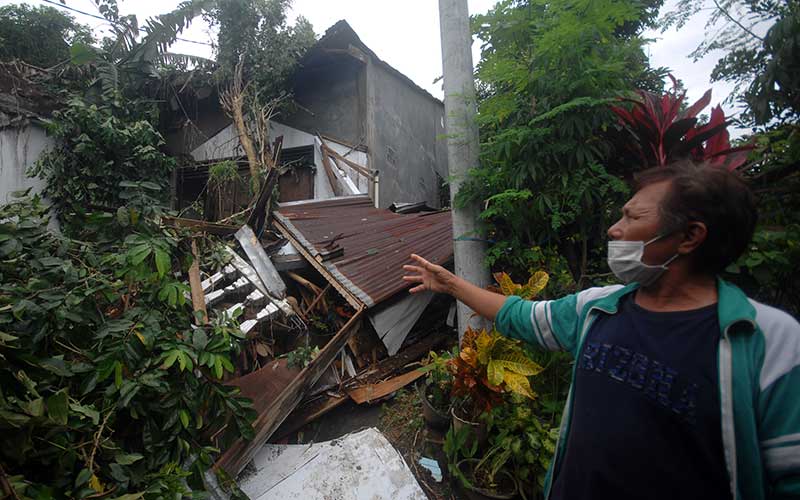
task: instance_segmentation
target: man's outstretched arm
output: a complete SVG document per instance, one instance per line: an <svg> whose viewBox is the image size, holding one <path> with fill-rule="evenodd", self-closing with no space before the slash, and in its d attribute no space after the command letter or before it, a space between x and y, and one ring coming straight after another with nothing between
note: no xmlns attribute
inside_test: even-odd
<svg viewBox="0 0 800 500"><path fill-rule="evenodd" d="M410 289L410 293L416 293L428 290L435 292L449 294L466 305L481 316L490 320L494 320L506 301L506 296L483 289L455 275L441 266L433 264L418 255L412 254L411 257L415 264L402 266L404 270L414 274L403 276L404 281L418 284Z"/></svg>

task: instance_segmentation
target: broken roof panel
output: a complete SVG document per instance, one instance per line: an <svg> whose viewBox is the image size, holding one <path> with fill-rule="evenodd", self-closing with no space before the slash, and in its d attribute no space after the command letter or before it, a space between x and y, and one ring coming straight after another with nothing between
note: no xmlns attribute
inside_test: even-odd
<svg viewBox="0 0 800 500"><path fill-rule="evenodd" d="M318 201L307 201L282 204L274 214L277 223L294 239L348 291L368 307L372 307L410 287L401 278L403 274L402 265L409 263L409 254L415 253L437 264L443 264L452 259L453 253L451 215L449 211L403 215L374 207L368 196L351 196Z"/></svg>

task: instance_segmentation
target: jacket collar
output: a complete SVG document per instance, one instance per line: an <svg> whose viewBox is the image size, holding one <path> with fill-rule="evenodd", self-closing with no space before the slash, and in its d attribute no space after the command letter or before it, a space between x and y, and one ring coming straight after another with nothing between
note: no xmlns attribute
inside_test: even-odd
<svg viewBox="0 0 800 500"><path fill-rule="evenodd" d="M740 331L754 331L756 311L745 294L736 286L718 277L717 281L718 299L718 318L721 332L725 335ZM619 301L624 296L639 288L639 283L632 283L597 301L592 307L614 315L618 310Z"/></svg>
<svg viewBox="0 0 800 500"><path fill-rule="evenodd" d="M717 277L718 301L718 317L720 328L724 335L741 331L752 332L756 326L756 313L755 309L743 291L736 286Z"/></svg>

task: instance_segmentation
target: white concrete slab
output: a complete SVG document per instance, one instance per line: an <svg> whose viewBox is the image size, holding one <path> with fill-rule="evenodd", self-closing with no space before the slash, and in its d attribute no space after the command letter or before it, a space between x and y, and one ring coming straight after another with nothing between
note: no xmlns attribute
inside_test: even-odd
<svg viewBox="0 0 800 500"><path fill-rule="evenodd" d="M248 475L248 467L239 479L240 489L252 500L332 500L427 500L426 496L400 454L376 428L370 428L332 441L306 445L265 445L255 457L252 464L257 471Z"/></svg>

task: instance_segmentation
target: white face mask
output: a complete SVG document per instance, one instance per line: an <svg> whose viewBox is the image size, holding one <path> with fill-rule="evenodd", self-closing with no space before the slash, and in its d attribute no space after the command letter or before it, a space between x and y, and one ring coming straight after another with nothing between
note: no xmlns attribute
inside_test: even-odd
<svg viewBox="0 0 800 500"><path fill-rule="evenodd" d="M646 242L640 241L609 241L607 259L609 267L616 277L625 284L636 282L643 286L649 285L656 281L667 269L668 265L680 255L677 253L661 265L649 265L642 262L642 258L645 246L665 236L661 235Z"/></svg>

